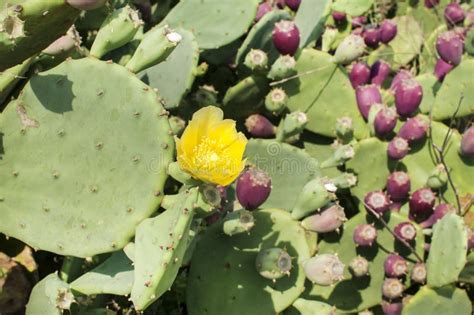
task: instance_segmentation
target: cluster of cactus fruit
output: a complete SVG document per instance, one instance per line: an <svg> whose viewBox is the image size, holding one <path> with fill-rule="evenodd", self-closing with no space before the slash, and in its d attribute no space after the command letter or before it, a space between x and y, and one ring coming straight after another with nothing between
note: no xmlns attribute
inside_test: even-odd
<svg viewBox="0 0 474 315"><path fill-rule="evenodd" d="M0 0L0 254L0 314L50 315L55 314L284 314L288 315L373 314L400 315L425 314L472 315L474 295L474 127L474 8L471 1L445 0L403 1L381 0ZM249 137L244 156L246 165L233 184L224 186L195 177L179 166L175 145L194 113L207 106L217 106Z"/></svg>

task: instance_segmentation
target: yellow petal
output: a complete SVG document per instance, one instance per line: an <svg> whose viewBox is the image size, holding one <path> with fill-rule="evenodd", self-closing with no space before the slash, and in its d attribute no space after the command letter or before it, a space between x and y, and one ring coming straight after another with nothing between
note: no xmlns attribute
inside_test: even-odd
<svg viewBox="0 0 474 315"><path fill-rule="evenodd" d="M209 131L221 121L223 120L223 112L220 108L213 106L208 106L201 109L194 113L192 119L190 123L196 124L197 132L198 136L198 140L209 133Z"/></svg>
<svg viewBox="0 0 474 315"><path fill-rule="evenodd" d="M237 136L235 125L235 121L229 119L225 119L217 124L209 130L207 136L212 139L217 139L221 145L225 147L225 146L229 145L236 140Z"/></svg>

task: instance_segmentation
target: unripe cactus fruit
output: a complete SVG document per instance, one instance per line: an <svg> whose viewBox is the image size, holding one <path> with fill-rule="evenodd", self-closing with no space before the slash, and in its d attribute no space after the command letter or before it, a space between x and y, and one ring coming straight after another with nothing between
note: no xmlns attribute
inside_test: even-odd
<svg viewBox="0 0 474 315"><path fill-rule="evenodd" d="M403 276L407 273L408 269L408 264L405 259L404 260L402 256L394 254L391 254L387 256L383 265L384 270L387 277L392 278L399 278Z"/></svg>
<svg viewBox="0 0 474 315"><path fill-rule="evenodd" d="M243 233L247 233L254 227L255 223L254 217L250 211L244 210L243 209L228 213L224 219L223 230L224 234L231 236L237 234Z"/></svg>
<svg viewBox="0 0 474 315"><path fill-rule="evenodd" d="M397 109L397 113L402 117L409 117L413 115L417 110L422 101L423 95L423 90L420 84L416 81L412 79L405 79L400 82L396 89L395 94L395 104Z"/></svg>
<svg viewBox="0 0 474 315"><path fill-rule="evenodd" d="M408 222L402 222L395 226L394 231L395 235L399 238L405 241L412 241L416 238L416 234L417 235L415 226L412 223Z"/></svg>
<svg viewBox="0 0 474 315"><path fill-rule="evenodd" d="M277 141L283 141L289 138L297 135L302 132L304 128L308 122L308 118L305 112L297 111L296 112L292 112L286 115L284 119L282 119L278 127L276 137Z"/></svg>
<svg viewBox="0 0 474 315"><path fill-rule="evenodd" d="M391 69L390 65L386 62L382 60L377 60L371 67L370 71L371 83L374 84L378 86L382 86L384 82L387 78L391 71Z"/></svg>
<svg viewBox="0 0 474 315"><path fill-rule="evenodd" d="M286 251L280 248L267 248L269 249L264 249L259 252L256 258L255 265L257 270L262 277L269 279L278 279L286 275L289 275L292 267L291 257L289 255Z"/></svg>
<svg viewBox="0 0 474 315"><path fill-rule="evenodd" d="M436 198L435 194L428 188L421 188L414 192L411 197L409 203L409 213L411 217L418 221L422 221L428 218L433 212L433 208Z"/></svg>
<svg viewBox="0 0 474 315"><path fill-rule="evenodd" d="M448 31L439 35L436 42L436 49L441 59L443 59L445 62L454 66L458 65L461 61L464 47L463 41L460 36L453 31Z"/></svg>
<svg viewBox="0 0 474 315"><path fill-rule="evenodd" d="M253 136L259 138L269 138L274 136L276 132L276 128L267 118L262 115L258 114L253 114L246 119L245 124L248 132Z"/></svg>
<svg viewBox="0 0 474 315"><path fill-rule="evenodd" d="M331 12L333 20L337 23L341 23L346 20L346 14L344 12L336 11Z"/></svg>
<svg viewBox="0 0 474 315"><path fill-rule="evenodd" d="M358 87L359 86L367 84L369 82L371 74L371 70L365 62L358 62L354 64L353 64L351 70L349 74L349 78L352 86L354 89Z"/></svg>
<svg viewBox="0 0 474 315"><path fill-rule="evenodd" d="M342 40L342 41L337 48L334 55L333 62L340 64L348 64L354 61L364 54L366 46L362 37L358 35L352 34Z"/></svg>
<svg viewBox="0 0 474 315"><path fill-rule="evenodd" d="M441 0L424 0L424 4L426 8L432 8L439 4L439 1Z"/></svg>
<svg viewBox="0 0 474 315"><path fill-rule="evenodd" d="M434 210L430 217L424 221L418 224L423 228L428 228L432 226L438 221L446 215L447 213L456 211L454 207L453 206L449 204L442 203L438 205L437 205Z"/></svg>
<svg viewBox="0 0 474 315"><path fill-rule="evenodd" d="M293 218L298 220L315 211L318 210L326 205L336 197L332 192L327 189L324 183L319 177L308 182L303 188L297 199L293 210L291 214Z"/></svg>
<svg viewBox="0 0 474 315"><path fill-rule="evenodd" d="M307 217L302 221L301 225L307 230L313 231L319 233L325 233L334 231L338 229L347 219L345 215L344 209L340 205L335 203L315 214Z"/></svg>
<svg viewBox="0 0 474 315"><path fill-rule="evenodd" d="M273 8L270 2L269 1L265 1L260 4L259 4L256 15L255 20L256 21L258 22L262 17L273 10Z"/></svg>
<svg viewBox="0 0 474 315"><path fill-rule="evenodd" d="M398 136L406 140L410 143L422 140L426 137L427 131L429 127L429 123L427 119L422 116L418 115L409 119L403 124L398 133Z"/></svg>
<svg viewBox="0 0 474 315"><path fill-rule="evenodd" d="M404 69L400 69L394 77L391 84L390 89L391 89L393 93L395 93L402 81L410 79L414 78L413 77L410 71Z"/></svg>
<svg viewBox="0 0 474 315"><path fill-rule="evenodd" d="M276 23L274 28L272 34L273 43L276 49L283 55L294 55L298 48L300 40L300 33L295 23L291 21L284 20Z"/></svg>
<svg viewBox="0 0 474 315"><path fill-rule="evenodd" d="M353 146L351 144L348 144L344 145L338 145L332 156L321 162L320 166L322 169L327 168L339 166L343 164L349 160L354 157L355 153Z"/></svg>
<svg viewBox="0 0 474 315"><path fill-rule="evenodd" d="M411 271L410 277L412 281L416 282L417 283L422 284L426 282L427 272L425 264L421 262L419 262L414 265Z"/></svg>
<svg viewBox="0 0 474 315"><path fill-rule="evenodd" d="M372 246L375 241L377 237L377 231L373 225L367 224L360 224L354 229L353 236L353 240L357 247L358 246Z"/></svg>
<svg viewBox="0 0 474 315"><path fill-rule="evenodd" d="M462 137L460 149L460 152L463 156L472 158L473 156L474 158L474 126L470 126L464 133Z"/></svg>
<svg viewBox="0 0 474 315"><path fill-rule="evenodd" d="M107 1L108 0L66 0L67 3L71 6L77 9L82 10L93 10L98 8L104 5Z"/></svg>
<svg viewBox="0 0 474 315"><path fill-rule="evenodd" d="M390 201L386 194L384 192L380 191L374 191L366 194L364 201L365 207L376 212L380 214L382 214L389 210L390 206Z"/></svg>
<svg viewBox="0 0 474 315"><path fill-rule="evenodd" d="M392 201L399 202L405 201L408 198L411 186L410 178L406 172L401 171L397 171L390 174L387 180L386 189L387 187L387 193Z"/></svg>
<svg viewBox="0 0 474 315"><path fill-rule="evenodd" d="M358 256L351 260L349 264L349 268L352 274L356 277L360 277L367 276L369 273L369 265L368 261L364 257Z"/></svg>
<svg viewBox="0 0 474 315"><path fill-rule="evenodd" d="M372 85L366 85L357 87L356 92L356 99L359 110L363 117L367 120L370 108L373 104L382 104L382 97L379 89L376 85L370 84Z"/></svg>
<svg viewBox="0 0 474 315"><path fill-rule="evenodd" d="M437 60L434 70L434 74L440 82L444 80L444 78L454 67L454 66L446 62L442 59L441 58Z"/></svg>
<svg viewBox="0 0 474 315"><path fill-rule="evenodd" d="M297 11L300 5L301 1L302 0L285 0L285 3L291 10L296 11Z"/></svg>
<svg viewBox="0 0 474 315"><path fill-rule="evenodd" d="M79 34L76 30L74 26L72 26L67 33L59 38L51 44L45 49L44 48L43 53L54 56L62 54L67 52L71 52L75 48L80 46L81 42L81 38Z"/></svg>
<svg viewBox="0 0 474 315"><path fill-rule="evenodd" d="M286 78L293 75L297 72L295 68L296 64L294 57L287 55L280 55L272 65L270 70L268 74L268 77L273 80L277 80Z"/></svg>
<svg viewBox="0 0 474 315"><path fill-rule="evenodd" d="M382 310L384 314L385 315L401 315L402 313L403 307L403 303L400 302L396 303L391 303L384 301L382 301L381 306L382 306Z"/></svg>
<svg viewBox="0 0 474 315"><path fill-rule="evenodd" d="M240 176L237 181L236 188L236 194L240 204L247 210L253 210L257 208L264 203L270 194L271 190L271 179L268 174L261 170L257 168L251 167L243 172Z"/></svg>
<svg viewBox="0 0 474 315"><path fill-rule="evenodd" d="M268 58L267 54L263 51L259 49L251 49L247 54L244 61L244 65L251 70L257 73L260 73L265 71L268 67Z"/></svg>
<svg viewBox="0 0 474 315"><path fill-rule="evenodd" d="M380 41L385 44L389 43L397 34L397 24L392 20L387 19L382 22L382 23L380 27Z"/></svg>
<svg viewBox="0 0 474 315"><path fill-rule="evenodd" d="M353 29L364 26L367 22L367 18L364 16L357 16L352 18L352 25L351 25Z"/></svg>
<svg viewBox="0 0 474 315"><path fill-rule="evenodd" d="M397 136L392 139L389 143L387 149L387 153L389 158L393 160L400 160L404 158L408 153L410 149L407 140Z"/></svg>
<svg viewBox="0 0 474 315"><path fill-rule="evenodd" d="M393 107L381 106L381 108L377 111L372 122L371 115L369 111L369 123L371 123L371 128L373 127L374 132L377 136L382 138L388 136L394 129L396 125L398 116L395 109ZM374 109L374 107L370 110Z"/></svg>
<svg viewBox="0 0 474 315"><path fill-rule="evenodd" d="M288 97L284 90L280 88L273 88L267 95L265 99L265 106L267 110L275 114L279 114L280 113L286 108L288 101Z"/></svg>
<svg viewBox="0 0 474 315"><path fill-rule="evenodd" d="M330 254L319 254L303 262L303 266L304 272L306 276L311 282L319 285L326 286L332 285L339 281L343 279L344 265L339 259L336 255Z"/></svg>
<svg viewBox="0 0 474 315"><path fill-rule="evenodd" d="M432 189L439 189L443 187L447 184L448 179L448 175L446 170L443 164L438 164L429 175L426 184L426 186Z"/></svg>
<svg viewBox="0 0 474 315"><path fill-rule="evenodd" d="M453 26L456 24L461 23L464 21L465 17L465 13L463 9L459 4L455 2L450 2L446 7L444 11L444 16L445 20L448 25Z"/></svg>
<svg viewBox="0 0 474 315"><path fill-rule="evenodd" d="M396 278L388 278L384 280L382 287L382 292L383 296L389 299L395 299L401 297L405 288L404 287L404 286L400 280Z"/></svg>
<svg viewBox="0 0 474 315"><path fill-rule="evenodd" d="M377 27L368 27L363 31L362 35L364 39L365 44L370 47L375 48L380 44L380 29Z"/></svg>
<svg viewBox="0 0 474 315"><path fill-rule="evenodd" d="M344 117L338 118L336 122L336 128L335 126L336 136L345 144L349 142L353 139L353 133L354 131L352 118L345 116Z"/></svg>

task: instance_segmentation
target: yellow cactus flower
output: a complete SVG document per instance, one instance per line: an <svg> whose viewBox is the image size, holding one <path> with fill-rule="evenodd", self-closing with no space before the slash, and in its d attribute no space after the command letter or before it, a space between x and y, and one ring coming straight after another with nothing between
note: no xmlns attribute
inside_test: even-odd
<svg viewBox="0 0 474 315"><path fill-rule="evenodd" d="M194 177L203 181L220 185L226 186L233 182L244 168L245 164L243 160L243 156L247 142L246 137L240 132L236 132L235 120L223 119L223 113L221 109L214 106L208 106L194 113L192 119L184 131L181 139L176 139L177 151L177 160L181 169L189 173Z"/></svg>

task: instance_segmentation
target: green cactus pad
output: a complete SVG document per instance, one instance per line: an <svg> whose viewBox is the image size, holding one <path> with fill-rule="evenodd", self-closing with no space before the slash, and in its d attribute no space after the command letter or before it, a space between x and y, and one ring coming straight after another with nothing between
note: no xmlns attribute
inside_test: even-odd
<svg viewBox="0 0 474 315"><path fill-rule="evenodd" d="M245 33L255 18L258 2L257 0L228 0L224 1L218 0L188 0L179 2L166 17L161 24L168 24L172 27L181 27L191 30L195 32L196 39L201 49L215 49L230 43Z"/></svg>
<svg viewBox="0 0 474 315"><path fill-rule="evenodd" d="M456 117L462 117L467 115L471 115L474 111L474 102L471 102L474 98L473 80L474 66L474 60L466 58L446 76L436 96L436 99L434 103L432 116L436 120L441 120L451 118L458 108L461 96L465 96L456 114Z"/></svg>
<svg viewBox="0 0 474 315"><path fill-rule="evenodd" d="M245 155L249 164L253 164L264 171L271 177L272 185L272 190L269 197L261 207L263 208L276 207L290 211L292 210L295 204L296 200L304 185L316 176L320 175L318 162L304 151L288 144L278 142L274 140L252 139L248 142Z"/></svg>
<svg viewBox="0 0 474 315"><path fill-rule="evenodd" d="M472 179L474 175L473 161L466 158L461 157L458 152L460 146L461 136L456 130L451 136L445 151L445 161L450 171L450 174L460 197L464 196L472 192ZM421 143L411 145L411 152L401 161L408 171L410 178L412 191L425 186L427 178L437 163L434 159L433 154L433 149L428 140ZM439 147L441 147L448 129L444 124L436 122L432 122L432 135L434 143ZM445 191L443 191L443 197L451 204L456 205L455 196L450 185L447 185Z"/></svg>
<svg viewBox="0 0 474 315"><path fill-rule="evenodd" d="M308 123L305 128L316 133L331 137L334 135L333 131L337 118L347 116L353 119L354 131L356 138L360 139L368 136L369 131L357 107L354 91L346 75L338 66L331 62L331 55L323 52L312 49L304 49L297 60L296 68L299 74L298 78L290 80L281 86L287 93L289 97L288 108L292 111L305 111L308 116Z"/></svg>
<svg viewBox="0 0 474 315"><path fill-rule="evenodd" d="M423 44L423 48L419 58L421 73L432 72L434 70L437 60L436 41L438 37L442 32L446 31L447 27L446 25L440 25L430 33L429 32L429 36L425 36L425 40Z"/></svg>
<svg viewBox="0 0 474 315"><path fill-rule="evenodd" d="M215 224L209 228L197 245L191 264L187 289L187 308L190 315L251 314L274 314L280 312L292 304L304 289L305 276L299 263L310 257L310 252L304 236L304 230L299 226L298 222L291 219L290 214L283 210L277 209L264 209L254 212L256 224L249 234L244 233L230 237L222 233L222 222ZM255 266L255 260L260 249L264 249L278 247L286 249L290 256L294 258L290 276L286 276L273 282L260 276Z"/></svg>
<svg viewBox="0 0 474 315"><path fill-rule="evenodd" d="M194 81L196 69L199 57L199 50L193 34L188 30L177 29L176 31L182 36L182 40L170 55L165 61L142 72L138 76L146 83L152 87L158 89L158 92L162 98L164 107L168 109L178 107L182 98L190 89Z"/></svg>
<svg viewBox="0 0 474 315"><path fill-rule="evenodd" d="M188 237L194 212L193 208L197 198L197 189L182 192L182 197L173 207L156 217L144 220L137 228L135 240L135 250L134 265L135 269L133 286L131 294L131 298L137 310L143 310L157 299L170 288L181 266L188 242Z"/></svg>
<svg viewBox="0 0 474 315"><path fill-rule="evenodd" d="M234 117L245 118L251 114L255 113L263 104L263 100L269 91L268 81L265 77L257 76L249 76L228 89L223 100L224 108L223 108L227 115Z"/></svg>
<svg viewBox="0 0 474 315"><path fill-rule="evenodd" d="M346 13L347 14L353 16L358 16L362 15L368 11L374 3L374 0L336 0L332 5L332 10Z"/></svg>
<svg viewBox="0 0 474 315"><path fill-rule="evenodd" d="M65 33L74 22L80 11L75 9L70 6L63 0L50 0L46 1L30 0L14 1L22 8L18 14L11 13L12 9L7 9L6 4L13 1L2 1L0 8L0 22L0 72L6 69L21 63L28 58L44 49L55 40ZM5 32L3 25L12 23L17 27L5 27ZM15 31L9 32L10 29Z"/></svg>
<svg viewBox="0 0 474 315"><path fill-rule="evenodd" d="M304 147L306 152L312 157L320 161L324 161L332 157L334 153L334 149L330 146L333 142L333 138L327 138L307 131L302 134L301 140L304 142ZM321 170L322 175L332 178L342 174L335 166L331 168L326 168Z"/></svg>
<svg viewBox="0 0 474 315"><path fill-rule="evenodd" d="M307 47L311 42L315 41L320 37L324 30L324 25L329 15L331 0L306 0L301 2L298 10L295 16L295 22L300 32L300 48Z"/></svg>
<svg viewBox="0 0 474 315"><path fill-rule="evenodd" d="M155 92L123 67L90 58L66 61L56 68L32 77L17 101L9 103L0 118L0 129L3 141L0 175L3 187L0 198L1 232L19 239L34 247L64 255L87 257L101 253L115 251L126 245L135 232L136 225L155 211L160 203L168 164L172 160L174 144L167 117L163 115L163 109Z"/></svg>
<svg viewBox="0 0 474 315"><path fill-rule="evenodd" d="M297 309L300 313L302 315L333 315L334 313L334 307L328 304L322 302L314 301L307 300L299 298L293 303L293 307Z"/></svg>
<svg viewBox="0 0 474 315"><path fill-rule="evenodd" d="M468 237L466 228L461 217L453 213L449 213L436 223L433 230L433 235L427 263L427 284L431 287L441 287L456 281L466 262L466 257Z"/></svg>
<svg viewBox="0 0 474 315"><path fill-rule="evenodd" d="M397 252L412 262L415 262L415 256L401 244L372 216L367 214L365 210L361 209L362 212L358 214L345 223L340 236L335 233L326 235L319 245L319 249L318 253L337 253L340 260L347 266L354 257L360 255L369 261L369 265L370 277L353 277L347 267L344 272L344 280L332 286L324 286L314 285L309 292L304 294L303 298L311 300L319 300L334 306L340 311L344 313L351 313L361 311L380 303L382 298L381 289L384 278L384 262L388 254L393 252ZM356 226L366 223L374 223L377 230L377 235L376 244L369 248L360 247L358 248L354 246L353 237L353 233ZM424 237L421 228L415 224L417 231L417 236L413 245L419 255L423 256ZM396 213L391 213L385 219L392 230L399 223L406 221L406 218Z"/></svg>
<svg viewBox="0 0 474 315"><path fill-rule="evenodd" d="M23 74L28 70L34 58L29 58L22 63L17 65L2 72L0 72L0 104L2 104L8 97L19 81L24 80Z"/></svg>
<svg viewBox="0 0 474 315"><path fill-rule="evenodd" d="M467 257L467 262L460 274L458 280L465 283L474 284L474 252L471 252Z"/></svg>
<svg viewBox="0 0 474 315"><path fill-rule="evenodd" d="M472 314L472 306L468 296L464 290L451 286L447 286L440 288L434 289L424 286L412 297L408 301L404 306L402 313L402 315L438 314L467 315Z"/></svg>
<svg viewBox="0 0 474 315"><path fill-rule="evenodd" d="M71 292L68 284L59 279L58 274L50 274L35 285L31 293L30 298L26 307L26 315L37 315L42 314L55 315L59 315L63 314L63 310L69 309L70 306L74 298Z"/></svg>
<svg viewBox="0 0 474 315"><path fill-rule="evenodd" d="M115 253L100 265L92 270L84 274L70 284L72 289L86 295L103 294L126 295L130 294L132 287L134 277L132 262L123 251L120 251Z"/></svg>
<svg viewBox="0 0 474 315"><path fill-rule="evenodd" d="M387 156L387 144L376 138L368 138L359 142L354 146L355 152L355 156L346 163L346 170L354 173L357 177L358 181L356 186L351 188L352 194L362 200L369 191L380 190L384 188L388 177L390 173L388 166L389 160Z"/></svg>
<svg viewBox="0 0 474 315"><path fill-rule="evenodd" d="M430 111L434 104L436 95L441 85L435 75L431 73L423 73L414 79L422 86L423 92L423 96L422 101L419 108L422 113L429 114Z"/></svg>
<svg viewBox="0 0 474 315"><path fill-rule="evenodd" d="M275 23L281 20L289 20L291 16L287 11L273 11L266 14L255 24L249 32L246 38L240 47L237 53L236 62L238 64L242 64L248 52L252 49L259 49L267 53L269 60L269 64L273 63L279 55L279 53L273 45L272 37L272 33Z"/></svg>
<svg viewBox="0 0 474 315"><path fill-rule="evenodd" d="M399 16L394 19L397 25L397 36L388 44L393 50L394 55L393 60L396 66L401 66L406 65L412 60L421 52L421 48L424 40L423 35L423 31L416 19L410 16Z"/></svg>

